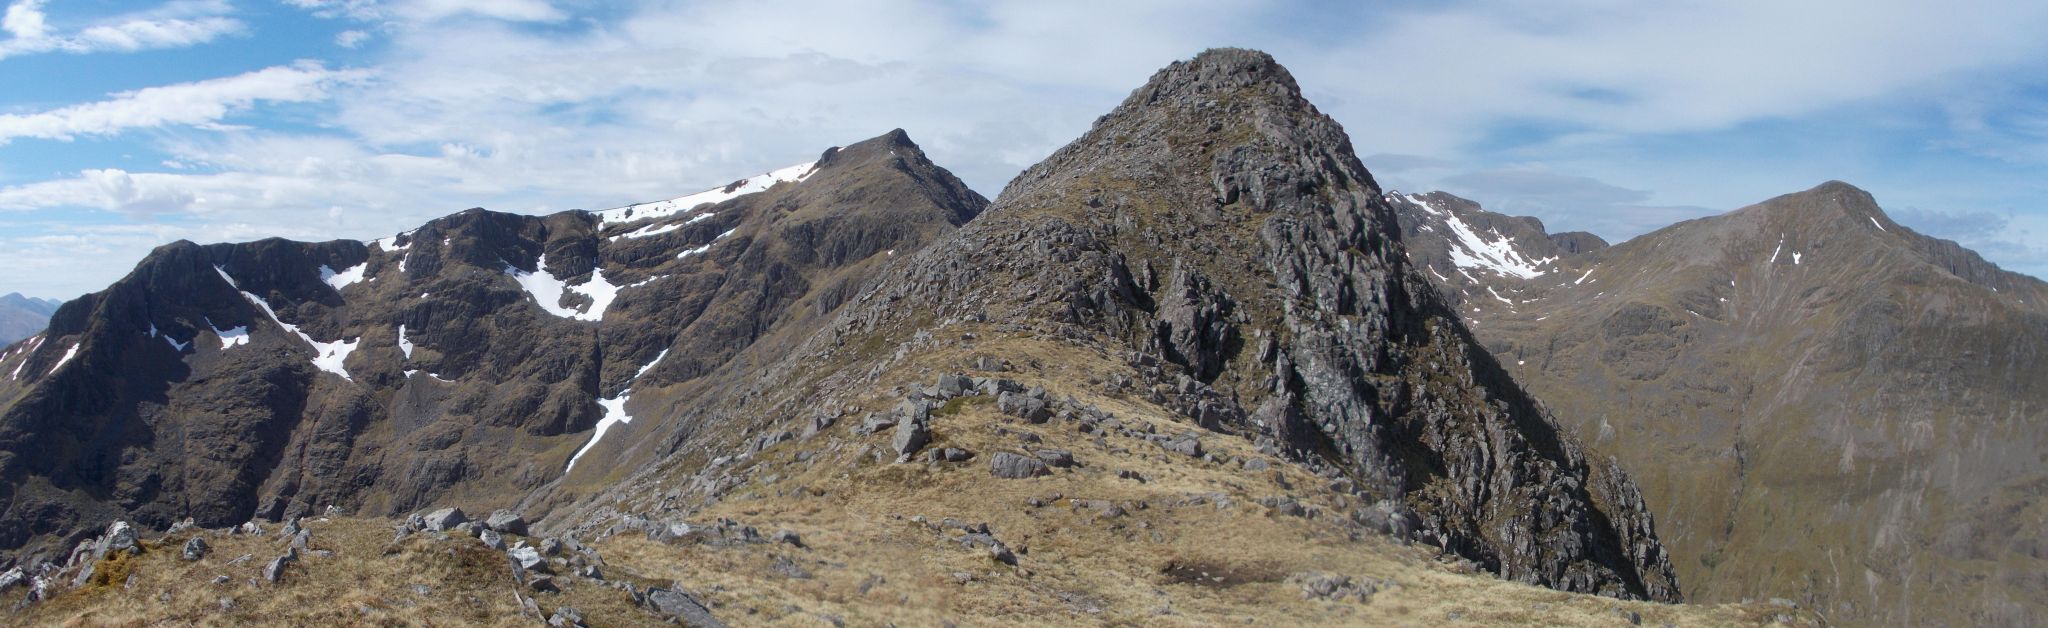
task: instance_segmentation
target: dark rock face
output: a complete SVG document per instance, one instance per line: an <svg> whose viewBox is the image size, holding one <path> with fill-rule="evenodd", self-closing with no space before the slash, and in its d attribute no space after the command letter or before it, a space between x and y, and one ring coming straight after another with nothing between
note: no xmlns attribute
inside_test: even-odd
<svg viewBox="0 0 2048 628"><path fill-rule="evenodd" d="M1163 70L1077 140L1016 178L984 216L920 253L842 316L832 335L799 351L813 360L836 357L873 336L915 341L926 320L989 320L1125 355L1137 390L1210 429L1252 434L1274 451L1345 476L1373 499L1397 497L1419 522L1422 535L1511 579L1620 597L1678 600L1676 579L1627 477L1612 467L1591 465L1578 444L1477 344L1430 284L1409 265L1393 210L1356 157L1340 127L1305 102L1287 72L1261 52L1216 49ZM998 407L1014 415L1020 403L1014 398Z"/></svg>
<svg viewBox="0 0 2048 628"><path fill-rule="evenodd" d="M2048 283L2000 270L1955 243L1922 236L1891 220L1871 195L1848 184L1831 182L1720 215L1686 221L1610 247L1546 249L1539 233L1478 230L1481 238L1510 245L1521 259L1556 259L1529 277L1488 271L1475 255L1454 260L1449 223L1510 225L1518 222L1441 193L1394 198L1415 263L1429 266L1442 291L1463 295L1462 313L1478 337L1577 434L1610 452L1625 466L1644 487L1608 486L1611 503L1652 510L1691 600L1712 603L1785 596L1843 622L1885 625L2021 625L2048 612L2038 592L2048 573L2037 560L2048 520L2012 513L2037 512L2046 496L2039 462L2048 452L2048 432L2039 421L2048 386ZM1787 536L1792 529L1828 532Z"/></svg>
<svg viewBox="0 0 2048 628"><path fill-rule="evenodd" d="M534 513L654 454L628 451L652 420L612 425L564 481L569 456L584 448L613 400L625 415L666 418L707 384L700 380L748 351L778 355L798 328L807 333L867 285L877 268L976 216L987 202L929 160L900 130L826 153L799 178L717 203L667 214L571 211L538 218L471 209L378 242L299 243L280 240L203 246L182 242L159 248L114 286L63 305L42 334L0 351L0 548L47 553L120 517L157 530L188 516L209 527L311 514L330 504L369 516L412 512L456 491L478 512L512 506L541 491Z"/></svg>

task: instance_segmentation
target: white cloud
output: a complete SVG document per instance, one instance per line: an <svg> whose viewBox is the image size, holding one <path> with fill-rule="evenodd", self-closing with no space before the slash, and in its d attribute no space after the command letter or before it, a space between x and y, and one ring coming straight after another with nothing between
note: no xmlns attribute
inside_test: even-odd
<svg viewBox="0 0 2048 628"><path fill-rule="evenodd" d="M309 11L321 18L346 18L362 21L430 22L454 17L471 16L518 22L553 22L565 19L565 14L545 0L285 0L286 4Z"/></svg>
<svg viewBox="0 0 2048 628"><path fill-rule="evenodd" d="M350 21L334 41L344 47L377 36L375 76L280 77L231 100L223 88L144 107L137 91L102 102L0 118L0 137L79 137L154 126L220 127L232 114L275 102L331 99L335 110L315 132L172 134L152 140L177 167L156 173L101 168L0 190L0 206L23 216L58 207L83 207L286 235L316 225L320 237L376 237L467 206L534 213L671 197L816 156L819 150L904 127L934 158L992 197L1010 177L1077 135L1160 66L1213 45L1266 48L1293 70L1312 100L1347 126L1359 150L1410 170L1377 173L1462 190L1493 207L1545 214L1560 226L1629 234L1736 196L1744 203L1845 175L1765 172L1732 159L1677 161L1603 156L1596 148L1674 133L1700 133L1889 99L1926 98L1959 75L1996 82L2047 57L2048 7L1980 2L1935 6L1901 2L1488 2L1387 10L1226 0L977 4L924 0L837 2L707 0L640 7L598 19L570 19L575 3L333 0L285 0L320 17ZM1500 133L1520 127L1543 129L1510 152L1496 149ZM21 20L8 17L8 31L44 29L34 0Z"/></svg>
<svg viewBox="0 0 2048 628"><path fill-rule="evenodd" d="M249 108L259 102L304 102L325 99L334 86L365 79L369 72L362 70L328 70L314 63L306 62L290 66L277 66L230 77L148 88L113 94L110 99L28 114L0 114L0 144L22 137L67 140L83 135L110 135L133 129L178 125L204 125L217 123L232 113Z"/></svg>
<svg viewBox="0 0 2048 628"><path fill-rule="evenodd" d="M35 40L44 38L47 33L47 27L41 7L45 0L20 0L7 8L4 18L0 18L0 30L4 30L17 39Z"/></svg>
<svg viewBox="0 0 2048 628"><path fill-rule="evenodd" d="M337 34L335 38L335 43L340 46L346 48L356 48L371 37L371 34L362 30L346 30Z"/></svg>
<svg viewBox="0 0 2048 628"><path fill-rule="evenodd" d="M241 20L228 16L234 8L221 0L185 0L169 3L150 10L105 19L67 35L53 33L48 24L43 0L18 0L8 7L0 25L12 37L0 41L0 60L19 55L54 52L81 54L103 52L123 52L186 47L210 42L221 37L243 32L247 26Z"/></svg>

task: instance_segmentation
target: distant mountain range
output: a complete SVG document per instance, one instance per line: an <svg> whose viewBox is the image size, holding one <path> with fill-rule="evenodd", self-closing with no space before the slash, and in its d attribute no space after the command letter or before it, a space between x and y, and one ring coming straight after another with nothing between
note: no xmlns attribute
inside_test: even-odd
<svg viewBox="0 0 2048 628"><path fill-rule="evenodd" d="M28 337L40 331L47 325L49 318L62 303L54 300L26 297L18 293L11 293L0 297L0 344L10 344Z"/></svg>
<svg viewBox="0 0 2048 628"><path fill-rule="evenodd" d="M1721 215L1688 221L1612 246L1584 234L1548 234L1536 219L1502 216L1449 194L1390 194L1412 257L1465 318L1479 339L1586 441L1617 458L1640 479L1689 596L1705 602L1785 596L1814 606L1835 619L1881 624L2018 625L2048 614L2042 583L2048 582L2048 465L2048 283L1999 269L1955 243L1921 235L1891 220L1868 193L1847 184L1830 182Z"/></svg>

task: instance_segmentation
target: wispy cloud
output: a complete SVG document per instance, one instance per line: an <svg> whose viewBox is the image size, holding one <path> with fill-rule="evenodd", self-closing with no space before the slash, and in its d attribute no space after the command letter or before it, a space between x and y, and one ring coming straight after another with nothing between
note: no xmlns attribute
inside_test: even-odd
<svg viewBox="0 0 2048 628"><path fill-rule="evenodd" d="M44 0L17 0L7 8L0 20L0 26L10 37L0 41L0 59L28 54L57 52L77 54L104 52L123 52L186 47L213 41L221 37L243 32L247 26L242 20L229 16L234 8L222 0L172 2L151 10L105 19L68 33L55 32L49 24Z"/></svg>
<svg viewBox="0 0 2048 628"><path fill-rule="evenodd" d="M106 100L27 114L0 114L0 145L18 138L70 140L80 136L110 135L134 129L179 125L205 125L217 123L236 111L247 109L259 102L302 102L326 99L334 86L362 80L370 74L364 70L330 70L310 61L294 65L273 67L224 78L155 87L113 94Z"/></svg>
<svg viewBox="0 0 2048 628"><path fill-rule="evenodd" d="M459 16L470 16L519 22L553 22L565 19L567 15L545 0L283 0L286 4L312 12L316 16L326 18L346 18L363 21L428 22Z"/></svg>

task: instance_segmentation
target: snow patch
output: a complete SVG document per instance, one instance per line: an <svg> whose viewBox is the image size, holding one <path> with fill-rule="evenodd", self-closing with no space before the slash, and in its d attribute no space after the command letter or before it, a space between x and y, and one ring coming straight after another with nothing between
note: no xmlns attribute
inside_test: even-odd
<svg viewBox="0 0 2048 628"><path fill-rule="evenodd" d="M45 376L53 375L70 361L75 358L82 340L79 342L74 342L66 351L66 352L50 370Z"/></svg>
<svg viewBox="0 0 2048 628"><path fill-rule="evenodd" d="M694 255L705 253L717 242L736 232L736 228L722 233L716 237L710 242L698 247L686 250L678 254L677 259L682 259ZM888 252L892 256L895 252L892 250Z"/></svg>
<svg viewBox="0 0 2048 628"><path fill-rule="evenodd" d="M401 237L408 237L417 230L410 230L402 232L390 237L371 241L369 245L376 246L382 250L389 252L403 251L409 249L413 243L409 238L406 245L402 246L396 245L397 240Z"/></svg>
<svg viewBox="0 0 2048 628"><path fill-rule="evenodd" d="M616 241L622 238L636 239L650 237L679 230L683 227L715 216L716 212L705 211L697 214L683 221L660 225L649 225L625 234L610 237L607 241Z"/></svg>
<svg viewBox="0 0 2048 628"><path fill-rule="evenodd" d="M588 321L600 321L605 311L616 298L621 286L613 284L604 278L602 268L593 270L590 279L579 285L570 286L554 276L546 269L544 253L536 262L536 272L526 272L506 262L503 271L517 282L548 312L559 317ZM582 310L563 307L559 304L564 291L589 297L593 302Z"/></svg>
<svg viewBox="0 0 2048 628"><path fill-rule="evenodd" d="M406 329L404 324L399 324L397 332L397 344L406 359L410 359L415 346L406 336Z"/></svg>
<svg viewBox="0 0 2048 628"><path fill-rule="evenodd" d="M1489 286L1486 288L1492 297L1510 306L1516 305L1515 303L1506 298L1502 297L1493 287Z"/></svg>
<svg viewBox="0 0 2048 628"><path fill-rule="evenodd" d="M1776 247L1773 252L1770 263L1774 264L1778 258L1783 244L1784 237L1781 233L1781 237Z"/></svg>
<svg viewBox="0 0 2048 628"><path fill-rule="evenodd" d="M320 342L303 332L295 325L285 323L277 317L272 307L261 297L246 291L240 291L244 298L257 306L278 326L299 337L313 347L316 354L311 363L318 369L339 375L350 382L354 381L345 368L344 363L348 355L353 352L361 340L349 341L344 339L331 342ZM239 291L238 283L227 274L222 266L215 266L216 271L231 286Z"/></svg>
<svg viewBox="0 0 2048 628"><path fill-rule="evenodd" d="M604 410L604 415L596 425L589 441L573 454L564 471L565 476L572 471L577 462L594 446L598 443L610 428L617 424L629 424L632 420L625 407L630 398L631 389L627 389L610 399L601 399L597 401Z"/></svg>
<svg viewBox="0 0 2048 628"><path fill-rule="evenodd" d="M367 261L339 272L326 265L320 265L320 271L322 280L338 292L344 287L362 280L366 271Z"/></svg>
<svg viewBox="0 0 2048 628"><path fill-rule="evenodd" d="M1533 260L1527 258L1514 248L1512 240L1503 236L1491 241L1475 232L1453 213L1445 212L1443 216L1453 236L1449 250L1454 264L1462 268L1479 268L1491 270L1497 273L1527 279L1543 274L1539 267L1554 261L1556 257Z"/></svg>
<svg viewBox="0 0 2048 628"><path fill-rule="evenodd" d="M1875 227L1877 227L1880 231L1884 231L1889 232L1874 217L1868 217Z"/></svg>
<svg viewBox="0 0 2048 628"><path fill-rule="evenodd" d="M1592 269L1588 269L1580 278L1573 282L1573 285L1580 285L1587 281L1593 271Z"/></svg>
<svg viewBox="0 0 2048 628"><path fill-rule="evenodd" d="M668 349L664 349L651 361L637 370L634 378L636 379L643 375L654 367L659 364L669 351Z"/></svg>
<svg viewBox="0 0 2048 628"><path fill-rule="evenodd" d="M1802 255L1796 252L1792 254L1793 264L1795 265L1799 265L1801 261Z"/></svg>
<svg viewBox="0 0 2048 628"><path fill-rule="evenodd" d="M206 319L209 328L214 332L221 342L221 350L225 351L231 347L248 344L249 340L249 334L246 326L241 326L225 329L219 328L211 323L210 318Z"/></svg>
<svg viewBox="0 0 2048 628"><path fill-rule="evenodd" d="M761 175L740 180L730 185L672 199L632 205L595 212L600 221L600 226L612 223L622 223L670 216L690 210L705 204L715 204L746 195L764 191L781 182L801 182L816 171L816 162L807 162L771 171Z"/></svg>

